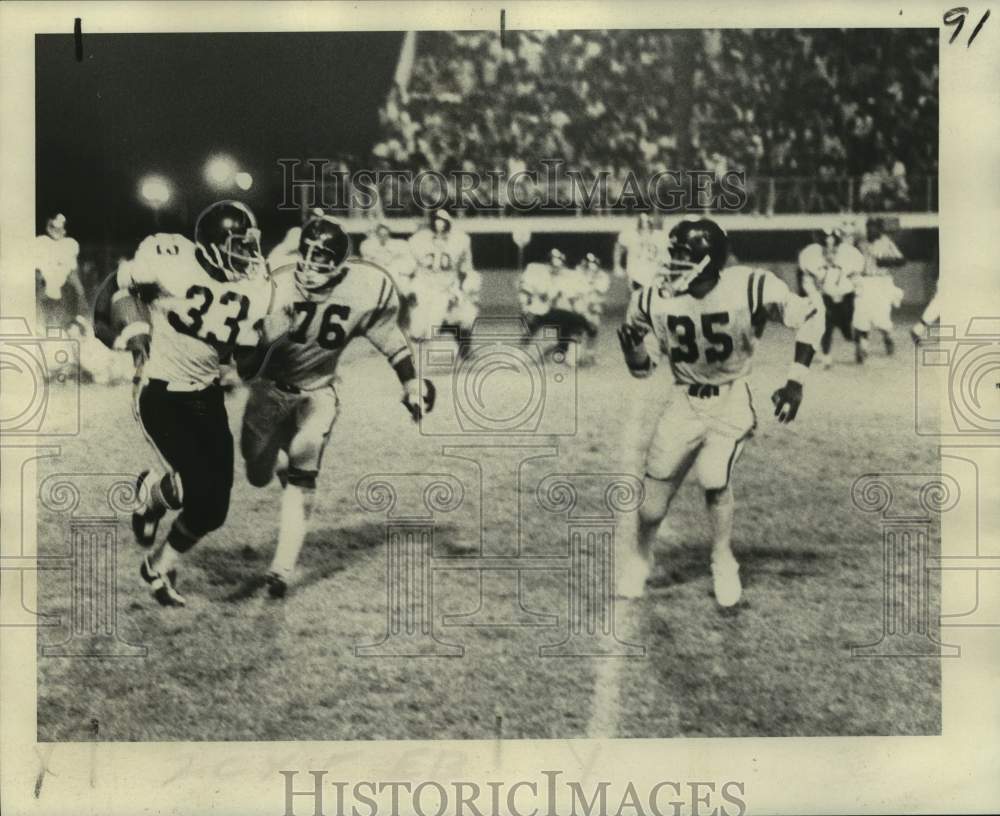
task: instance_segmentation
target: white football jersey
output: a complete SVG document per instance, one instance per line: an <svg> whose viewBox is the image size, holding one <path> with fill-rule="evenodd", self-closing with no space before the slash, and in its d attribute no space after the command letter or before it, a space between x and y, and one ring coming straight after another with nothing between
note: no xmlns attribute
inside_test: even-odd
<svg viewBox="0 0 1000 816"><path fill-rule="evenodd" d="M68 237L54 239L47 234L36 236L35 247L35 266L42 274L46 296L52 299L60 299L62 290L70 273L77 267L79 244L75 239Z"/></svg>
<svg viewBox="0 0 1000 816"><path fill-rule="evenodd" d="M799 268L814 279L820 292L837 302L854 290L854 276L861 274L864 270L865 262L864 258L857 248L845 242L838 245L832 257L828 258L822 246L816 242L803 249L799 256Z"/></svg>
<svg viewBox="0 0 1000 816"><path fill-rule="evenodd" d="M409 238L409 247L416 261L415 286L428 287L445 290L450 288L472 269L471 242L467 234L453 229L446 234L436 235L427 230L421 230Z"/></svg>
<svg viewBox="0 0 1000 816"><path fill-rule="evenodd" d="M276 289L274 311L286 313L292 327L270 349L261 372L263 377L309 390L322 387L334 381L339 360L344 349L354 337L365 336L392 364L410 348L398 325L399 298L391 278L381 267L359 258L351 258L340 268L344 275L334 287L319 297L301 290L295 279L293 268L278 271L274 277Z"/></svg>
<svg viewBox="0 0 1000 816"><path fill-rule="evenodd" d="M256 346L259 340L257 325L269 311L274 287L268 277L235 282L217 282L202 268L195 255L195 244L182 235L159 233L143 239L132 261L119 265L117 282L120 289L138 288L141 298L149 304L152 326L150 356L144 370L145 377L167 381L172 390L198 390L209 385L220 376L220 351L227 352L236 346Z"/></svg>
<svg viewBox="0 0 1000 816"><path fill-rule="evenodd" d="M671 296L665 288L651 286L633 292L625 321L643 334L653 331L662 354L669 361L676 383L721 385L748 376L755 345L769 319L781 320L788 327L800 330L798 339L816 348L822 329L817 308L809 299L792 294L785 283L769 271L745 266L733 266L723 270L715 287L699 299L688 293Z"/></svg>

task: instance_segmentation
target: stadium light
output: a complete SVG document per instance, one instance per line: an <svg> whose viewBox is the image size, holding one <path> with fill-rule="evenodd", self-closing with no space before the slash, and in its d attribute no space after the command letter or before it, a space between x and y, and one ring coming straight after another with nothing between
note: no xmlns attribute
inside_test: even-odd
<svg viewBox="0 0 1000 816"><path fill-rule="evenodd" d="M224 190L232 188L240 172L236 161L230 156L223 154L217 154L210 157L206 163L204 170L204 178L210 186L218 190Z"/></svg>
<svg viewBox="0 0 1000 816"><path fill-rule="evenodd" d="M172 197L172 189L170 183L165 177L158 175L147 175L140 180L139 193L144 203L156 211L167 205Z"/></svg>
<svg viewBox="0 0 1000 816"><path fill-rule="evenodd" d="M241 190L246 191L250 189L253 183L252 175L244 171L236 173L235 178L235 183Z"/></svg>

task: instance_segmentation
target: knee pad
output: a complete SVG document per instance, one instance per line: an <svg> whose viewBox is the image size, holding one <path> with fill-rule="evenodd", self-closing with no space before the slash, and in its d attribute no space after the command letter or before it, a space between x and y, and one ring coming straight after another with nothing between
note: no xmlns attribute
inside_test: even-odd
<svg viewBox="0 0 1000 816"><path fill-rule="evenodd" d="M307 470L291 466L287 469L287 482L303 489L311 490L315 489L318 472L317 470Z"/></svg>

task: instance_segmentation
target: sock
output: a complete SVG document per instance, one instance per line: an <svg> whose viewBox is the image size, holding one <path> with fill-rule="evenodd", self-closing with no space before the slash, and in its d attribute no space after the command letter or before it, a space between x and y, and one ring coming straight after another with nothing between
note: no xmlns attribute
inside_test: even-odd
<svg viewBox="0 0 1000 816"><path fill-rule="evenodd" d="M271 570L287 578L292 574L305 538L314 493L314 489L304 488L290 482L284 489L282 493L278 542L271 566Z"/></svg>
<svg viewBox="0 0 1000 816"><path fill-rule="evenodd" d="M727 490L725 494L714 501L708 503L708 511L711 523L713 534L712 562L720 559L726 560L734 558L731 547L734 507L733 494Z"/></svg>
<svg viewBox="0 0 1000 816"><path fill-rule="evenodd" d="M147 512L162 515L169 509L180 509L182 503L175 487L175 483L173 475L168 473L160 477L157 473L155 480L150 481L149 498L146 509ZM150 479L154 479L154 474L150 474Z"/></svg>
<svg viewBox="0 0 1000 816"><path fill-rule="evenodd" d="M163 543L155 556L151 561L151 566L154 571L164 575L172 569L176 567L180 559L181 555L171 544L168 540Z"/></svg>

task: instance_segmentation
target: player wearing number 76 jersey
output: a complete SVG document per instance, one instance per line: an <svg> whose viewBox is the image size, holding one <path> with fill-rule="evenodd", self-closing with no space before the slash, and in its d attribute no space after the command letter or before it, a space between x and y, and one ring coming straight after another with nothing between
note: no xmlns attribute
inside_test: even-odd
<svg viewBox="0 0 1000 816"><path fill-rule="evenodd" d="M133 259L119 267L116 292L110 297L107 320L119 345L130 347L138 363L136 413L141 429L161 460L161 470L141 473L138 486L145 503L133 516L133 530L141 546L154 546L159 522L168 510L179 510L163 543L143 560L141 575L158 602L169 607L186 603L175 586L179 558L204 536L222 525L227 516L233 479L234 447L219 379L221 362L240 347L256 347L274 292L260 250L259 233L254 215L243 203L222 200L206 209L196 221L194 242L178 234L155 234L142 241Z"/></svg>
<svg viewBox="0 0 1000 816"><path fill-rule="evenodd" d="M343 350L355 337L364 336L384 355L403 385L403 403L415 421L433 407L435 389L430 381L417 379L409 343L398 325L399 299L395 286L385 269L351 254L351 241L338 220L322 216L311 219L303 228L295 268L275 271L275 313L285 312L291 320L291 330L267 350L260 377L253 381L242 424L241 445L249 482L258 487L269 483L276 470L283 487L278 543L267 581L270 596L283 597L303 543L322 456L340 407L335 389L336 368Z"/></svg>
<svg viewBox="0 0 1000 816"><path fill-rule="evenodd" d="M648 450L636 551L626 554L619 580L619 593L630 598L641 594L651 566L653 541L673 498L692 466L704 491L713 530L712 571L716 600L723 606L733 606L741 596L740 570L731 548L733 504L730 482L733 465L757 423L747 382L755 345L769 319L777 319L797 331L794 357L787 383L772 395L776 415L781 422L793 421L802 398L802 382L824 328L814 302L791 293L785 283L768 271L742 266L723 268L729 251L727 234L713 220L703 219L682 221L670 232L670 260L664 280L634 292L619 336L629 369L636 377L648 376L654 365L642 338L652 332L663 356L669 361L674 381Z"/></svg>

